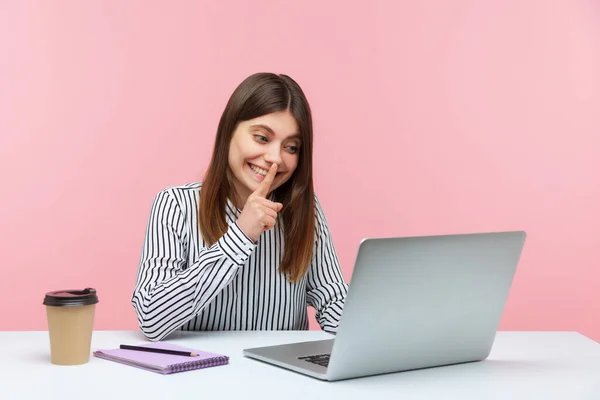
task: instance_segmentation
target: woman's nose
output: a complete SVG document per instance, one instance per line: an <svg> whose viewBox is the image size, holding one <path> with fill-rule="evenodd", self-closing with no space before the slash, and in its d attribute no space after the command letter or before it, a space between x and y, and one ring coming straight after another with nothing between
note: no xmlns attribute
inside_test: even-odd
<svg viewBox="0 0 600 400"><path fill-rule="evenodd" d="M279 165L280 165L282 161L281 155L281 151L278 146L277 148L273 147L266 152L264 156L265 161L271 164L271 163L275 163Z"/></svg>

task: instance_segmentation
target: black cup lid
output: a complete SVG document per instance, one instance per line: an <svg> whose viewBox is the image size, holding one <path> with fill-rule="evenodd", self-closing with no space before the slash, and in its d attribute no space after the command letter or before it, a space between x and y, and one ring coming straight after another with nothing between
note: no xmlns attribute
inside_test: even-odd
<svg viewBox="0 0 600 400"><path fill-rule="evenodd" d="M50 292L46 294L43 304L49 306L81 306L90 305L98 303L98 299L95 288L86 288L82 290L62 290Z"/></svg>

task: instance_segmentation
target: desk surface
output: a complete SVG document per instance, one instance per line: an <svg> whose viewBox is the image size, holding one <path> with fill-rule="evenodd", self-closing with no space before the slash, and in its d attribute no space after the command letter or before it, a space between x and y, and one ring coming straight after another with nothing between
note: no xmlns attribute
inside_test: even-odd
<svg viewBox="0 0 600 400"><path fill-rule="evenodd" d="M274 332L225 332L175 333L168 341L230 355L230 365L164 376L91 356L89 363L81 366L55 366L49 362L49 342L47 331L25 332L0 331L0 396L3 400L56 399L80 398L85 400L138 398L149 399L194 398L185 395L194 395L202 399L220 398L259 399L305 399L309 398L352 399L378 398L444 399L600 399L600 344L576 332L499 332L489 358L482 362L376 376L329 383L243 357L242 348L304 340L317 340L332 337L322 331ZM139 343L145 341L141 333L133 331L94 331L92 349L117 347L121 343Z"/></svg>

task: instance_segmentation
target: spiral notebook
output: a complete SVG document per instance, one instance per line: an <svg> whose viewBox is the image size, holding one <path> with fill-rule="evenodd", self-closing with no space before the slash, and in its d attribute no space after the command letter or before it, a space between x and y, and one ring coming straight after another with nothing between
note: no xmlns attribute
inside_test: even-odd
<svg viewBox="0 0 600 400"><path fill-rule="evenodd" d="M223 355L180 346L172 343L164 342L156 342L154 343L142 345L142 347L151 347L163 349L194 352L199 355L194 357L166 354L154 353L141 351L122 349L101 349L93 352L94 356L100 358L158 373L163 374L169 374L223 365L228 364L229 360L228 356Z"/></svg>

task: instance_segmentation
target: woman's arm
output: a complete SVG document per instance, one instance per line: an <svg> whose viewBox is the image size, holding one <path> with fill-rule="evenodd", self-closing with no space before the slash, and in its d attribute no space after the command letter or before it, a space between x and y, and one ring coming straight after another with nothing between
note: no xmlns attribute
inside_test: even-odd
<svg viewBox="0 0 600 400"><path fill-rule="evenodd" d="M255 245L240 229L236 223L231 224L227 232L211 247L202 248L193 264L187 266L187 237L189 233L185 223L185 217L174 195L167 189L158 194L154 200L150 214L135 286L131 301L137 316L140 328L147 338L153 341L161 340L197 315L228 285L251 254Z"/></svg>
<svg viewBox="0 0 600 400"><path fill-rule="evenodd" d="M317 233L313 261L307 274L307 302L316 309L316 318L323 331L336 334L348 289L348 285L344 280L342 272L329 230L325 216L318 200L315 195L317 227Z"/></svg>

